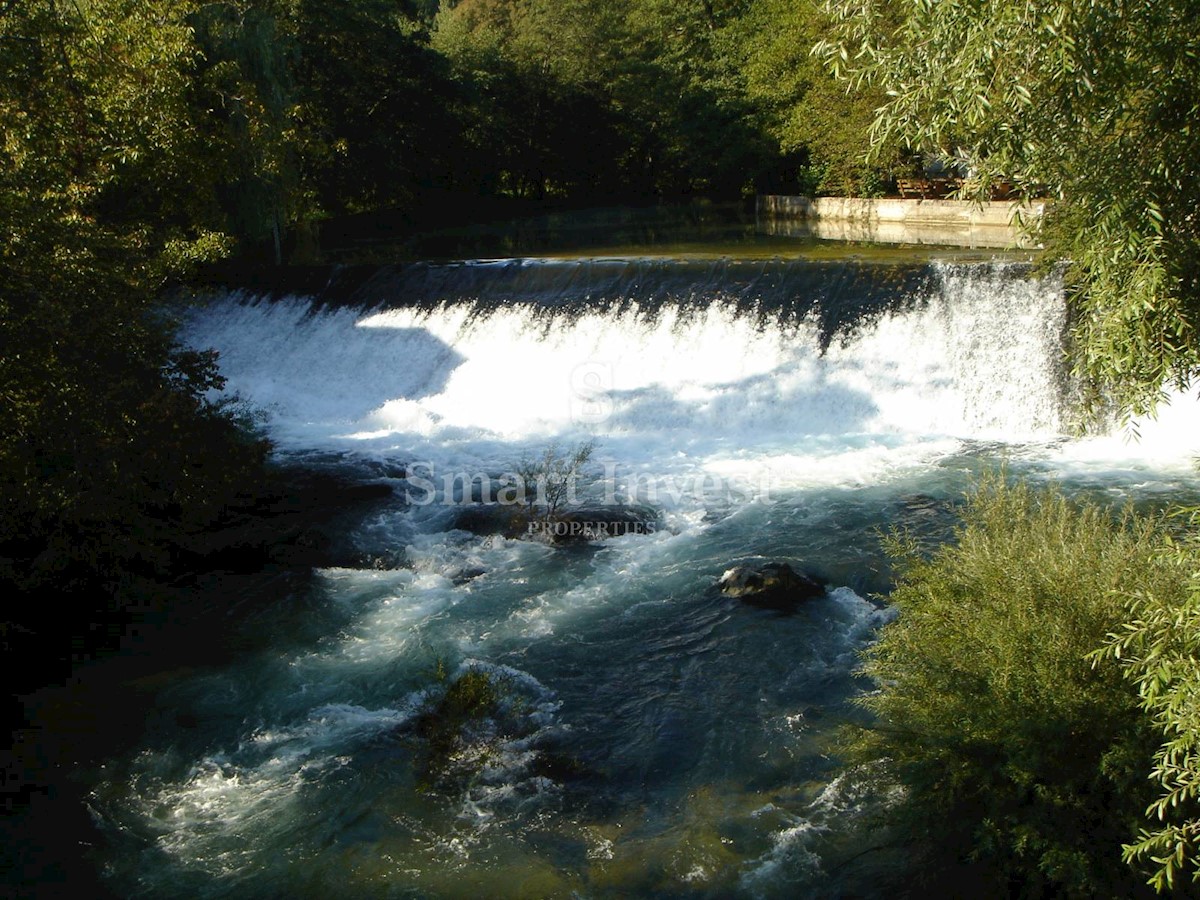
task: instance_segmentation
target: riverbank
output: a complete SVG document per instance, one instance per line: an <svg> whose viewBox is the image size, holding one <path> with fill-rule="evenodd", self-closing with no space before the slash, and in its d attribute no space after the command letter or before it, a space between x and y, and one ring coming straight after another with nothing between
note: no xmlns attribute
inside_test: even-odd
<svg viewBox="0 0 1200 900"><path fill-rule="evenodd" d="M295 616L308 599L314 567L344 564L367 565L341 537L353 522L391 500L392 489L374 473L318 458L270 467L258 493L227 513L218 525L189 536L169 577L132 586L129 604L113 608L104 622L85 625L72 610L56 609L22 613L31 626L7 632L8 650L23 662L12 677L7 719L11 741L3 762L4 780L1 866L6 897L59 896L63 887L94 897L114 896L99 877L95 857L105 852L107 837L88 814L88 782L109 757L135 744L165 713L158 705L159 692L176 681L219 666L274 639L279 615ZM179 729L194 730L198 724L186 714L172 717Z"/></svg>

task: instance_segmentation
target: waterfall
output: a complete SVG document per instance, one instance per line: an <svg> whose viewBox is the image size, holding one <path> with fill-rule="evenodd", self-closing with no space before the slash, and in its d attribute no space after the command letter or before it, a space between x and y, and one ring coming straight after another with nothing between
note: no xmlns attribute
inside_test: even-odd
<svg viewBox="0 0 1200 900"><path fill-rule="evenodd" d="M931 544L951 538L958 504L978 472L1007 462L1012 474L1135 502L1200 497L1188 453L1197 443L1189 406L1176 404L1152 441L1128 446L1118 436L1072 437L1073 391L1062 360L1066 313L1061 284L1013 263L612 260L433 264L286 274L291 283L217 292L187 316L181 336L193 347L216 347L229 388L261 414L282 455L349 468L392 487L390 497L337 526L354 553L343 566L313 570L311 583L258 615L270 644L168 683L143 740L96 775L88 806L113 839L104 866L116 894L223 898L354 892L363 896L830 896L871 894L904 859L857 852L880 810L841 775L829 750L840 726L858 714L860 652L895 613L878 599L892 576L880 535L895 527ZM566 547L462 524L463 506L520 460L583 439L597 442L584 490L652 510L654 527ZM425 726L448 680L483 672L506 698L462 733L453 758L477 765L452 786L424 791L420 776L434 742ZM715 586L729 566L778 560L813 573L828 589L787 616L724 596Z"/></svg>
<svg viewBox="0 0 1200 900"><path fill-rule="evenodd" d="M404 438L530 440L574 432L654 443L722 438L749 446L789 438L875 434L1018 440L1053 438L1067 430L1069 410L1060 349L1065 317L1061 286L1055 279L1034 279L1021 263L933 264L897 267L854 263L611 261L600 260L418 265L380 271L348 291L276 296L235 292L216 297L187 322L186 341L217 348L231 388L268 413L274 433L285 447L403 446Z"/></svg>

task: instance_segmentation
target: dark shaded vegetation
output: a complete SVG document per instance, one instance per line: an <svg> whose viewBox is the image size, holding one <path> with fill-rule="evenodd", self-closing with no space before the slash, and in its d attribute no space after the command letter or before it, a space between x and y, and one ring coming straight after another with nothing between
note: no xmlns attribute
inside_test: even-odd
<svg viewBox="0 0 1200 900"><path fill-rule="evenodd" d="M504 689L488 672L469 668L451 681L439 660L436 677L445 687L441 697L427 708L416 721L415 731L419 741L417 760L417 777L419 789L445 791L460 790L485 767L494 756L500 739L494 719L500 714Z"/></svg>
<svg viewBox="0 0 1200 900"><path fill-rule="evenodd" d="M1187 595L1186 561L1165 552L1169 532L1163 520L1071 503L1055 491L1038 491L991 477L970 498L953 542L931 550L897 534L889 547L900 576L890 598L901 614L867 653L866 672L879 687L862 702L879 717L877 724L856 734L849 755L872 778L902 786L904 796L892 807L892 825L911 841L932 891L941 892L968 879L983 896L1131 897L1150 893L1141 874L1123 863L1120 848L1135 838L1155 788L1148 776L1159 737L1140 707L1138 691L1125 677L1118 659L1094 656L1127 617L1126 598L1140 593L1177 608Z"/></svg>
<svg viewBox="0 0 1200 900"><path fill-rule="evenodd" d="M421 792L455 794L469 789L487 774L489 767L505 765L502 754L506 744L529 740L538 729L529 699L508 675L473 667L463 668L452 679L442 660L438 660L433 675L436 684L406 739L413 747L417 787ZM596 776L593 772L572 754L536 738L532 747L533 753L518 764L527 775L568 783Z"/></svg>

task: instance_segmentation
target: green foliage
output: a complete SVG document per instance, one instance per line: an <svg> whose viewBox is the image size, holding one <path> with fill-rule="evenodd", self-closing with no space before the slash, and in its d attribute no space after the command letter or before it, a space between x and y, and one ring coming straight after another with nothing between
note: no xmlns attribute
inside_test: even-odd
<svg viewBox="0 0 1200 900"><path fill-rule="evenodd" d="M594 40L605 19L589 19L584 3L518 3L501 0L472 0L442 8L435 22L431 46L449 60L463 103L458 113L468 143L454 173L457 180L471 185L476 191L539 201L552 198L600 196L615 189L618 151L611 110L606 106L604 82L595 63Z"/></svg>
<svg viewBox="0 0 1200 900"><path fill-rule="evenodd" d="M297 44L270 4L225 2L202 5L188 16L200 59L190 77L194 105L204 112L195 126L208 147L208 178L230 234L251 242L273 237L277 247L285 226L313 212L301 198L297 147L300 124L294 71L298 57Z"/></svg>
<svg viewBox="0 0 1200 900"><path fill-rule="evenodd" d="M614 102L622 112L622 133L630 150L625 162L631 176L656 193L678 196L699 194L733 196L752 191L774 152L745 91L739 25L749 6L746 2L643 0L632 5L620 35L611 77Z"/></svg>
<svg viewBox="0 0 1200 900"><path fill-rule="evenodd" d="M743 51L747 98L754 104L783 153L804 159L794 191L816 195L874 196L899 164L899 152L894 142L877 150L874 161L868 161L864 149L864 137L869 133L876 109L885 99L880 88L849 91L809 52L829 28L829 17L818 0L756 0L736 28L737 40Z"/></svg>
<svg viewBox="0 0 1200 900"><path fill-rule="evenodd" d="M442 174L454 168L459 150L456 124L449 111L454 94L445 60L429 48L421 24L390 0L299 0L293 22L297 52L295 71L300 116L304 121L305 176L324 213L336 213L411 206L420 190L443 181Z"/></svg>
<svg viewBox="0 0 1200 900"><path fill-rule="evenodd" d="M1107 391L1125 413L1140 413L1155 408L1164 382L1182 385L1200 369L1196 325L1200 304L1200 221L1194 213L1200 197L1200 165L1192 132L1200 107L1200 49L1195 24L1200 8L1191 0L1140 0L1132 3L1010 2L1003 0L897 3L892 0L861 0L827 5L839 24L835 38L819 46L831 68L858 86L886 90L889 99L880 109L871 133L876 147L896 141L961 162L972 172L967 194L985 198L996 181L1011 182L1027 196L1050 196L1055 202L1042 234L1053 256L1067 259L1075 313L1075 368Z"/></svg>
<svg viewBox="0 0 1200 900"><path fill-rule="evenodd" d="M438 708L439 712L448 718L479 718L493 712L497 705L499 697L491 678L485 671L470 670L451 683Z"/></svg>
<svg viewBox="0 0 1200 900"><path fill-rule="evenodd" d="M1148 588L1134 592L1128 601L1128 620L1110 636L1106 646L1092 655L1097 666L1121 664L1127 677L1136 685L1142 708L1162 741L1155 753L1150 778L1158 795L1145 811L1150 825L1139 830L1136 839L1124 846L1125 861L1151 873L1149 882L1159 893L1179 889L1188 873L1193 883L1200 881L1200 855L1197 851L1197 836L1200 832L1200 578L1195 567L1198 553L1196 512L1192 510L1188 539L1165 550L1165 558L1186 575L1181 599L1178 590L1163 594Z"/></svg>
<svg viewBox="0 0 1200 900"><path fill-rule="evenodd" d="M1121 862L1118 847L1133 836L1149 795L1145 777L1154 744L1134 693L1111 660L1093 664L1089 655L1125 616L1121 595L1139 590L1177 604L1183 591L1181 562L1161 555L1162 523L1127 513L1118 520L1098 506L1072 504L1057 493L1004 484L998 476L984 482L969 499L955 541L927 555L900 535L888 547L901 575L890 599L900 614L866 655L865 671L879 687L863 701L878 718L878 725L857 735L850 756L863 764L882 762L882 773L904 787L906 798L898 810L908 832L933 849L932 869L968 860L997 893L1005 883L1019 884L1026 895L1121 896L1137 892L1137 879Z"/></svg>
<svg viewBox="0 0 1200 900"><path fill-rule="evenodd" d="M1074 319L1072 354L1076 371L1094 384L1094 397L1112 400L1126 416L1154 410L1166 386L1184 387L1200 370L1197 318L1200 313L1200 162L1192 133L1200 108L1200 45L1195 25L1200 6L1190 0L1116 2L895 2L889 0L827 5L838 26L834 38L818 46L832 70L860 86L886 90L888 98L873 123L873 141L877 146L896 141L961 162L972 173L967 192L983 199L997 181L1012 182L1025 196L1049 196L1054 202L1040 233L1054 259L1065 259ZM1163 739L1151 771L1161 796L1147 808L1152 823L1125 847L1125 859L1152 872L1151 884L1159 890L1177 889L1182 873L1197 873L1197 734L1196 621L1195 546L1190 542L1144 563L1149 574L1174 567L1177 577L1167 584L1123 584L1109 586L1132 598L1123 627L1117 614L1106 650L1094 656L1097 677L1113 670L1118 659L1139 690L1142 730L1152 724ZM1132 787L1120 793L1122 801L1139 795Z"/></svg>
<svg viewBox="0 0 1200 900"><path fill-rule="evenodd" d="M746 3L667 3L662 0L639 0L624 7L598 0L467 0L443 6L435 23L432 46L452 61L457 78L472 99L464 115L473 141L487 150L477 181L513 196L536 198L740 196L769 168L776 151L757 119L741 71L743 33L736 28L746 10Z"/></svg>
<svg viewBox="0 0 1200 900"><path fill-rule="evenodd" d="M460 789L477 776L495 754L503 737L496 720L503 712L506 688L487 672L476 668L467 669L447 684L444 668L439 660L438 682L446 685L438 700L430 704L417 720L416 729L420 742L417 763L418 786L423 791Z"/></svg>
<svg viewBox="0 0 1200 900"><path fill-rule="evenodd" d="M195 107L192 76L201 62L187 18L194 8L184 3L125 3L109 0L72 5L43 0L5 6L0 17L0 131L0 386L0 580L27 598L6 613L25 631L56 633L125 603L131 580L168 573L187 533L212 523L257 472L267 447L206 397L220 382L212 355L181 350L157 304L161 292L197 262L213 258L228 248L223 210L212 201L221 166L205 139L205 111ZM53 606L35 601L53 595Z"/></svg>

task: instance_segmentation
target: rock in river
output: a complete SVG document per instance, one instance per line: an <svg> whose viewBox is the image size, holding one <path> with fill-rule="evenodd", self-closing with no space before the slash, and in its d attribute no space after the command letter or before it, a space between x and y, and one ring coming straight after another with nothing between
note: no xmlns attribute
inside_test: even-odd
<svg viewBox="0 0 1200 900"><path fill-rule="evenodd" d="M790 608L806 600L825 595L825 586L809 575L797 572L787 563L766 563L755 565L739 565L726 570L717 584L723 594L754 604L782 608Z"/></svg>

